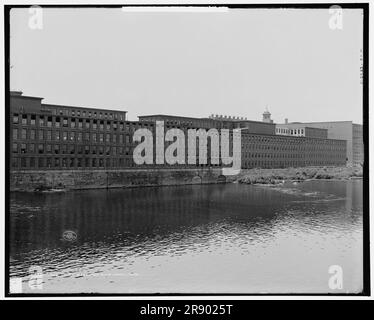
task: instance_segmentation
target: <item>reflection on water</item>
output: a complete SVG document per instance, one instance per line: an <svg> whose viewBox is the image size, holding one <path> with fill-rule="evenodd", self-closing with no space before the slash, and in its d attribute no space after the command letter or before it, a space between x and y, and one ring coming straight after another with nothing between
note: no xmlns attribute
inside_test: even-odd
<svg viewBox="0 0 374 320"><path fill-rule="evenodd" d="M23 291L35 293L58 292L108 292L112 293L151 292L245 292L337 292L328 287L329 265L340 265L344 272L344 286L340 292L357 292L362 290L362 180L348 181L310 181L295 185L290 183L275 187L250 186L236 184L106 190L83 191L51 194L34 194L16 193L11 195L10 238L10 273L12 277L23 277ZM33 266L42 267L43 289L33 289L28 286L29 270Z"/></svg>

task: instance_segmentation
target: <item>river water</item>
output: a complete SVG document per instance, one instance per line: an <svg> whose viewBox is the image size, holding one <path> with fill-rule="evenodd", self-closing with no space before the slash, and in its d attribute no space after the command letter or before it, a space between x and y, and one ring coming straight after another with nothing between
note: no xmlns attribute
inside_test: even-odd
<svg viewBox="0 0 374 320"><path fill-rule="evenodd" d="M255 186L234 184L82 191L44 194L11 193L10 234L10 277L22 279L22 291L29 293L79 293L83 292L110 293L321 293L361 292L362 288L363 269L362 180L344 181L307 181L296 185L290 182L280 186ZM339 266L342 288L331 287L329 280L334 274L329 273L330 266Z"/></svg>

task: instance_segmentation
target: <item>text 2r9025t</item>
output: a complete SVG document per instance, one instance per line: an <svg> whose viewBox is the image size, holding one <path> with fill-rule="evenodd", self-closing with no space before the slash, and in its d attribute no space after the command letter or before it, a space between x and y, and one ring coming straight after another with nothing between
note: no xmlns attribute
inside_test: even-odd
<svg viewBox="0 0 374 320"><path fill-rule="evenodd" d="M187 315L225 315L223 314L230 315L231 313L231 309L233 305L212 305L206 304L208 305L200 304L194 304L190 305L186 304L184 307L184 314Z"/></svg>

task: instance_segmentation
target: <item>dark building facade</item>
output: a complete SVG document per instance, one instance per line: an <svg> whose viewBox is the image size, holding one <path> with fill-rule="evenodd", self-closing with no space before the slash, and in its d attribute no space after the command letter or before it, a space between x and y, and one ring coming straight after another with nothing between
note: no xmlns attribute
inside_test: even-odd
<svg viewBox="0 0 374 320"><path fill-rule="evenodd" d="M148 128L153 134L155 145L156 139L156 120L164 121L164 130L175 128L181 129L187 135L187 129L231 129L241 128L241 158L242 168L262 167L267 168L306 166L345 165L346 161L346 141L334 139L286 136L277 135L275 124L268 122L250 121L243 118L236 118L217 116L212 116L208 118L195 118L161 115L140 116L138 121L126 121L126 111L122 111L55 105L42 103L42 98L25 96L20 92L11 92L10 99L10 170L90 170L101 169L112 170L124 168L144 168L158 166L158 164L140 165L136 164L133 159L133 152L138 143L133 141L133 133L140 128ZM177 164L177 166L186 167L223 166L221 161L212 163L210 149L212 140L208 140L207 163L200 163L198 145L196 152L198 160L196 164ZM164 144L166 148L173 142L169 142ZM156 147L153 151L154 159L156 156ZM176 166L165 163L164 166ZM187 141L185 145L187 155ZM232 153L232 144L229 149Z"/></svg>

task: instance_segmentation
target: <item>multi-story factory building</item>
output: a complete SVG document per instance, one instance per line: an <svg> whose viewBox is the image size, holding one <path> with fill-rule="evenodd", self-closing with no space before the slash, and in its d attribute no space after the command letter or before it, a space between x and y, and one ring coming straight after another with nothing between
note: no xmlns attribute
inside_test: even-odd
<svg viewBox="0 0 374 320"><path fill-rule="evenodd" d="M299 136L319 137L321 138L345 140L347 141L347 164L352 165L362 165L364 160L364 149L362 125L353 123L352 121L341 121L319 122L311 122L307 123L295 122L289 123L286 118L285 124L276 124L276 132L278 135Z"/></svg>
<svg viewBox="0 0 374 320"><path fill-rule="evenodd" d="M133 141L133 133L140 128L148 128L152 133L156 144L156 121L164 121L164 131L174 128L180 129L187 134L187 129L241 129L241 160L242 168L261 167L265 168L311 166L346 165L346 140L331 139L324 136L312 137L307 135L293 136L276 134L276 125L270 121L260 122L235 117L211 116L207 118L196 118L162 115L139 116L139 121L126 121L126 111L121 111L47 104L42 104L42 98L25 96L20 92L11 92L10 99L10 170L82 170L136 168L154 167L159 164L139 165L134 162L133 152L138 143ZM211 141L209 138L207 163L202 162L197 149L197 164L176 164L176 166L208 166L222 166L222 162L214 162L211 156ZM157 148L152 149L155 158ZM187 153L187 141L184 145ZM165 144L166 149L171 141ZM163 166L171 166L166 162Z"/></svg>

